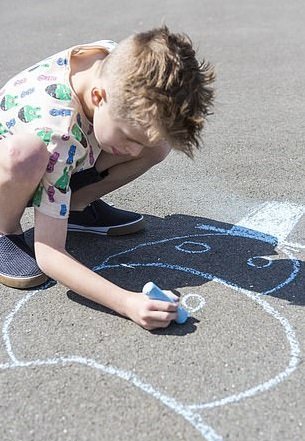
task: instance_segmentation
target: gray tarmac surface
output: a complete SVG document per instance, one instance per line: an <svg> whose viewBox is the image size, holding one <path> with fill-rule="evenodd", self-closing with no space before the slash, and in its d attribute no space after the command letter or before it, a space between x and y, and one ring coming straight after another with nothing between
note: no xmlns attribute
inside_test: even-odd
<svg viewBox="0 0 305 441"><path fill-rule="evenodd" d="M167 330L150 333L108 311L81 298L59 284L37 291L22 292L1 287L0 396L0 441L202 440L283 441L305 441L305 395L303 358L305 338L304 312L305 298L305 216L292 214L305 212L304 135L305 96L304 85L305 4L297 0L219 1L133 1L42 2L13 0L1 3L0 32L1 44L0 80L2 84L14 74L51 54L78 43L108 38L118 41L135 31L145 30L165 22L174 30L188 33L198 46L199 53L216 65L218 77L215 111L206 128L205 145L193 162L176 153L136 181L106 198L117 206L147 214L147 230L131 237L109 238L69 234L68 249L82 262L122 286L139 291L147 280L154 280L163 288L175 290L184 300L192 316L184 326L172 324ZM249 220L258 227L254 231L232 229L237 222L249 227ZM31 235L32 213L29 209L22 220ZM260 233L273 233L279 242L276 248L271 238ZM162 267L148 267L149 262L162 263ZM271 255L277 260L256 258Z"/></svg>

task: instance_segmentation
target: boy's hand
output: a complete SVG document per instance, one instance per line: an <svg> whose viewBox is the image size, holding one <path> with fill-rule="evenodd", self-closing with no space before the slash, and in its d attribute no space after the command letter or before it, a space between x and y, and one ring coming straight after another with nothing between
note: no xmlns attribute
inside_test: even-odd
<svg viewBox="0 0 305 441"><path fill-rule="evenodd" d="M171 293L171 295L177 302L174 303L149 299L145 294L130 292L127 304L127 309L126 314L129 318L142 327L148 330L151 330L159 328L166 328L171 322L177 318L178 298Z"/></svg>

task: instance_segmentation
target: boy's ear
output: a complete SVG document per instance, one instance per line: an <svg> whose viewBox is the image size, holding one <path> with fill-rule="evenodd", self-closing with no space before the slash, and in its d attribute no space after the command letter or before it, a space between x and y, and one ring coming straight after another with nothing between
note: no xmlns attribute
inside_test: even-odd
<svg viewBox="0 0 305 441"><path fill-rule="evenodd" d="M104 100L105 102L107 101L106 97L107 98L106 90L102 88L102 89L95 87L94 87L91 92L92 101L95 106L98 106L102 104Z"/></svg>

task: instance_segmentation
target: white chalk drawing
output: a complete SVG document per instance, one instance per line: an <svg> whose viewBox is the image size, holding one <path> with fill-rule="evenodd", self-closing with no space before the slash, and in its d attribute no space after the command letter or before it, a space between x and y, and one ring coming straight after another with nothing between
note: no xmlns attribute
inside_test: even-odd
<svg viewBox="0 0 305 441"><path fill-rule="evenodd" d="M172 237L153 242L143 243L108 257L99 265L93 268L94 271L104 272L114 268L118 269L143 267L165 269L175 271L180 271L201 278L202 282L213 281L231 288L239 295L243 295L260 306L265 313L269 315L280 324L289 346L288 362L286 368L279 372L275 376L260 384L256 384L249 388L236 394L225 396L211 402L189 403L183 403L163 392L153 385L141 380L134 372L123 370L118 367L100 363L94 360L76 355L70 355L59 357L26 361L17 358L12 347L10 332L12 323L22 311L26 304L43 291L38 290L25 294L16 304L14 308L6 317L2 329L4 343L10 362L0 364L0 370L56 365L64 366L74 364L84 365L97 370L104 374L117 377L128 382L167 407L190 423L207 441L219 441L224 440L216 431L205 422L204 418L199 412L234 403L253 397L260 393L264 393L278 385L290 376L297 368L300 358L300 346L293 328L285 317L267 302L266 295L274 293L290 284L298 275L300 268L300 263L291 253L291 246L286 248L282 245L282 252L285 257L285 271L279 280L272 284L264 285L264 277L259 277L259 271L272 271L274 260L258 256L253 256L245 260L245 267L249 271L254 271L253 280L246 282L235 277L229 277L228 271L223 268L218 269L215 275L212 271L183 265L183 253L188 255L197 254L197 260L207 256L213 251L213 245L220 244L227 239L241 239L258 244L258 250L262 244L272 248L278 244L275 237L240 226L235 226L228 230L209 225L198 225L197 229L198 233ZM205 301L201 295L189 293L182 300L183 305L191 312L197 311L204 307ZM152 250L161 245L176 251L175 257L173 252L165 254L171 258L171 262L162 261L159 255L156 262L152 256L156 256ZM188 303L189 299L195 300L195 307ZM273 280L269 272L268 281ZM125 263L119 263L123 256Z"/></svg>
<svg viewBox="0 0 305 441"><path fill-rule="evenodd" d="M193 293L184 294L181 300L181 304L184 308L188 310L189 313L193 313L197 312L203 308L206 303L206 302L202 295L197 294ZM194 307L193 305L194 301L195 303Z"/></svg>

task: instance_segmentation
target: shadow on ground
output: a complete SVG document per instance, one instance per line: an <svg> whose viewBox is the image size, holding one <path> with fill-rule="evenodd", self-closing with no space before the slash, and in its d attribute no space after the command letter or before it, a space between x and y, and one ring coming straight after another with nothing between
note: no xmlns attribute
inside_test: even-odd
<svg viewBox="0 0 305 441"><path fill-rule="evenodd" d="M305 263L286 252L276 250L277 238L259 232L238 227L233 225L199 217L177 214L162 218L147 216L147 227L145 231L131 236L117 237L105 237L73 233L68 235L68 251L87 266L92 268L105 278L127 289L140 292L144 284L151 280L164 289L176 290L179 294L179 288L189 286L199 286L212 280L229 286L284 299L296 305L305 305ZM70 291L68 294L71 299L98 309L104 309Z"/></svg>

